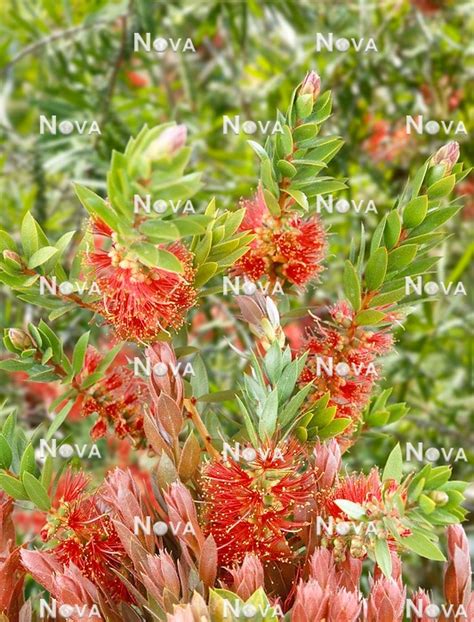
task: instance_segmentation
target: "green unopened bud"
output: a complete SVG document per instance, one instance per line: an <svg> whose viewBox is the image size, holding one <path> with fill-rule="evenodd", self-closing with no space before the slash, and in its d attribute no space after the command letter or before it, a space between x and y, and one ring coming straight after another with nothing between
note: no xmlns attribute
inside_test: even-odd
<svg viewBox="0 0 474 622"><path fill-rule="evenodd" d="M449 497L448 494L443 491L431 491L428 496L437 506L442 506L446 505L449 501Z"/></svg>
<svg viewBox="0 0 474 622"><path fill-rule="evenodd" d="M34 347L34 344L30 336L25 330L12 328L8 330L8 335L12 344L18 349L23 350Z"/></svg>

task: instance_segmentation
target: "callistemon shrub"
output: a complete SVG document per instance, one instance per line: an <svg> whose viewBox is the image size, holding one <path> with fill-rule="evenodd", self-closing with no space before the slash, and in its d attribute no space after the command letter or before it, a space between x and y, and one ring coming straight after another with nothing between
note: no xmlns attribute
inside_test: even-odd
<svg viewBox="0 0 474 622"><path fill-rule="evenodd" d="M0 436L0 614L2 621L53 619L199 622L237 620L317 622L464 620L474 620L469 547L462 525L465 482L452 480L450 466L407 462L397 438L397 424L409 409L391 395L392 387L381 388L385 356L397 356L394 327L403 326L407 312L405 282L434 268L445 224L460 208L450 195L465 175L457 143L450 142L431 155L412 175L396 203L382 215L372 233L363 232L341 264L328 254L330 231L315 207L319 197L345 189L346 182L329 176L326 168L342 147L342 140L323 129L332 111L331 97L312 70L294 90L286 113L275 117L281 127L262 144L250 141L260 161L259 179L238 204L226 208L208 197L199 172L189 172L191 153L184 125L145 126L121 151L114 151L100 192L76 182L77 199L84 209L83 228L50 240L29 211L16 232L2 232L1 279L29 309L30 322L5 330L6 355L0 365L17 382L30 382L39 395L48 395L48 416L33 430L25 426L23 413L6 408ZM392 424L385 460L354 471L362 438ZM209 370L206 357L214 340L239 369L234 385L219 381L226 370ZM445 580L434 595L412 581L425 559L434 560ZM89 325L74 344L55 326L65 319L72 325ZM338 298L331 299L326 279L335 272L341 285ZM308 302L317 289L324 288L324 303ZM194 205L187 213L171 208L179 202Z"/></svg>

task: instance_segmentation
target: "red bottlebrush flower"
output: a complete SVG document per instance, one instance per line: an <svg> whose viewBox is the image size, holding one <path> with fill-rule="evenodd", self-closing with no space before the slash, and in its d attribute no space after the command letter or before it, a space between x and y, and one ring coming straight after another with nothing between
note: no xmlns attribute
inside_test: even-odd
<svg viewBox="0 0 474 622"><path fill-rule="evenodd" d="M262 186L259 186L256 196L251 200L242 200L242 206L247 210L239 230L253 233L257 237L251 242L250 249L234 266L233 271L234 275L243 275L254 281L266 275L271 281L279 280L282 284L286 283L304 287L324 269L321 264L326 250L326 235L320 219L315 216L303 218L285 211L281 216L275 217L268 211L263 193Z"/></svg>
<svg viewBox="0 0 474 622"><path fill-rule="evenodd" d="M295 512L300 508L306 508L312 505L315 479L311 469L304 470L306 463L304 450L295 440L277 445L268 445L258 453L253 450L253 455L244 461L245 449L240 463L231 458L223 462L212 461L204 467L202 483L204 503L203 519L206 531L214 536L218 548L220 564L230 564L243 561L247 553L254 553L264 562L272 560L289 561L293 555L287 536L302 529L306 523L294 519Z"/></svg>
<svg viewBox="0 0 474 622"><path fill-rule="evenodd" d="M330 396L328 405L336 407L336 418L349 418L354 423L346 430L345 435L349 434L359 419L362 411L369 401L373 387L378 377L378 370L376 364L378 357L390 351L393 344L393 338L388 328L370 332L354 323L354 314L344 300L329 309L331 320L325 321L317 320L312 334L309 335L301 351L309 353L305 367L300 377L300 384L305 385L309 382L313 381L313 388L308 398L310 403L319 399L329 392Z"/></svg>
<svg viewBox="0 0 474 622"><path fill-rule="evenodd" d="M136 88L141 88L146 87L150 85L150 80L148 75L145 72L129 71L125 75L130 86Z"/></svg>
<svg viewBox="0 0 474 622"><path fill-rule="evenodd" d="M130 250L120 245L115 239L115 234L102 222L94 222L95 248L84 255L84 264L90 279L96 282L103 298L95 304L95 310L114 326L119 337L125 340L150 341L156 338L159 333L170 328L177 329L184 323L186 311L195 304L196 292L192 284L194 279L193 256L181 243L175 242L163 248L181 261L184 271L183 275L158 268L150 268L141 263ZM103 249L103 236L107 237L108 247Z"/></svg>
<svg viewBox="0 0 474 622"><path fill-rule="evenodd" d="M106 371L101 379L78 397L74 409L79 410L82 416L86 417L95 413L99 418L91 430L91 436L95 440L105 436L109 424L114 427L115 433L118 438L130 437L136 442L143 442L143 405L149 401L149 393L147 384L141 379L136 377L131 369L125 366L112 364ZM100 353L90 345L87 350L82 373L75 379L79 385L85 377L95 372L103 358Z"/></svg>
<svg viewBox="0 0 474 622"><path fill-rule="evenodd" d="M50 552L60 564L67 566L72 563L97 586L101 588L115 600L131 601L127 589L113 571L120 569L125 552L113 524L111 515L102 510L100 493L90 494L85 491L88 481L83 474L75 474L68 470L59 482L46 526L42 530L43 540L55 542Z"/></svg>
<svg viewBox="0 0 474 622"><path fill-rule="evenodd" d="M328 514L334 518L339 518L350 519L335 502L335 500L341 499L364 505L369 502L374 503L381 502L382 498L381 490L382 486L378 470L374 468L367 477L365 474L351 475L341 479L339 483L332 492L331 496L327 499L325 508Z"/></svg>
<svg viewBox="0 0 474 622"><path fill-rule="evenodd" d="M363 149L367 152L374 162L378 163L397 160L402 154L406 152L406 148L410 142L411 138L406 131L405 127L400 124L392 127L388 121L384 120L374 120L370 114L366 120L370 129L369 135L362 145Z"/></svg>

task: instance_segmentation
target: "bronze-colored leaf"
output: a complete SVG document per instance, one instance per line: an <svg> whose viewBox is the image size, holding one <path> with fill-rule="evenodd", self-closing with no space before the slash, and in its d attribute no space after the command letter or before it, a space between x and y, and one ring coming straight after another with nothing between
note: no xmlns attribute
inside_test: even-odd
<svg viewBox="0 0 474 622"><path fill-rule="evenodd" d="M181 480L185 482L192 478L198 467L200 462L201 450L199 443L192 431L188 437L183 447L179 462L178 471Z"/></svg>
<svg viewBox="0 0 474 622"><path fill-rule="evenodd" d="M216 543L211 533L205 541L202 547L200 556L199 567L199 575L204 584L208 587L212 587L215 583L217 572L217 564L218 556Z"/></svg>

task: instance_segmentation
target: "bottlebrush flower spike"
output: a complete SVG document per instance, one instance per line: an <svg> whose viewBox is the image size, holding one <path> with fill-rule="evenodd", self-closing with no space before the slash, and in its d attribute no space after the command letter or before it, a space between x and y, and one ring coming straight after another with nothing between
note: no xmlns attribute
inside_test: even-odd
<svg viewBox="0 0 474 622"><path fill-rule="evenodd" d="M402 588L399 582L392 578L382 577L375 581L371 579L370 584L370 590L367 609L367 622L400 622L403 618L406 595L406 588Z"/></svg>
<svg viewBox="0 0 474 622"><path fill-rule="evenodd" d="M450 525L447 530L448 538L448 561L446 567L444 579L444 590L446 601L451 604L453 604L455 609L461 605L467 607L471 593L472 580L471 577L471 566L469 544L468 540L463 528L459 525Z"/></svg>
<svg viewBox="0 0 474 622"><path fill-rule="evenodd" d="M230 589L236 593L243 601L247 601L257 589L264 586L264 570L260 560L256 555L250 554L246 554L241 566L236 566L230 570L233 579L233 583Z"/></svg>
<svg viewBox="0 0 474 622"><path fill-rule="evenodd" d="M148 387L144 381L134 375L133 370L123 365L116 365L112 364L106 371L101 379L96 383L85 393L81 393L77 399L74 408L79 411L82 416L97 415L98 419L91 430L91 437L96 440L102 437L106 434L109 425L113 426L116 435L120 438L131 438L135 442L139 444L143 442L143 407L150 399ZM75 379L79 385L89 375L95 372L103 359L102 355L92 346L88 346L82 371Z"/></svg>
<svg viewBox="0 0 474 622"><path fill-rule="evenodd" d="M313 506L314 474L309 470L304 471L305 456L303 448L294 440L285 443L265 446L260 454L254 451L248 460L243 459L239 462L230 457L225 461L211 461L202 468L202 484L204 504L202 518L209 533L213 535L217 544L220 564L225 565L243 561L247 553L254 553L264 563L271 560L289 560L294 556L286 538L293 533L298 533L306 523L295 519L294 514L298 508L304 509Z"/></svg>
<svg viewBox="0 0 474 622"><path fill-rule="evenodd" d="M106 224L100 221L93 221L94 249L85 253L83 263L89 278L97 283L103 298L95 304L95 310L114 326L119 338L126 340L153 341L161 332L171 328L177 329L183 324L187 310L194 305L197 293L193 285L195 274L192 255L179 241L166 246L165 250L175 256L183 265L183 274L144 265L132 251L117 242L116 235Z"/></svg>
<svg viewBox="0 0 474 622"><path fill-rule="evenodd" d="M60 480L46 524L42 531L43 540L52 543L51 552L57 561L66 566L72 563L92 581L106 591L112 599L129 601L130 597L127 590L114 571L120 568L125 555L125 551L113 525L111 516L102 510L100 495L86 493L88 480L82 473L74 474L69 469Z"/></svg>
<svg viewBox="0 0 474 622"><path fill-rule="evenodd" d="M291 618L292 622L326 622L330 596L321 587L315 579L311 579L307 582L300 581L296 591L296 595Z"/></svg>
<svg viewBox="0 0 474 622"><path fill-rule="evenodd" d="M289 212L277 217L273 216L267 208L261 184L252 200L243 200L240 205L246 210L244 218L240 226L240 231L253 233L256 237L250 244L250 249L233 267L233 274L237 276L241 275L255 281L265 276L273 283L277 281L282 285L290 285L305 286L317 277L323 268L322 263L326 250L326 235L320 219L316 216L303 218Z"/></svg>
<svg viewBox="0 0 474 622"><path fill-rule="evenodd" d="M308 351L309 355L304 369L300 377L300 385L303 386L312 381L314 387L308 399L309 404L317 401L329 392L330 396L328 406L336 406L336 418L348 418L353 422L345 431L345 435L349 435L360 418L362 411L369 401L375 383L378 379L378 371L375 365L378 357L389 352L393 345L393 339L388 329L369 331L357 325L354 320L355 315L346 302L342 301L329 309L331 320L323 321L317 320L303 347L302 352ZM332 375L321 364L321 362L332 365Z"/></svg>

